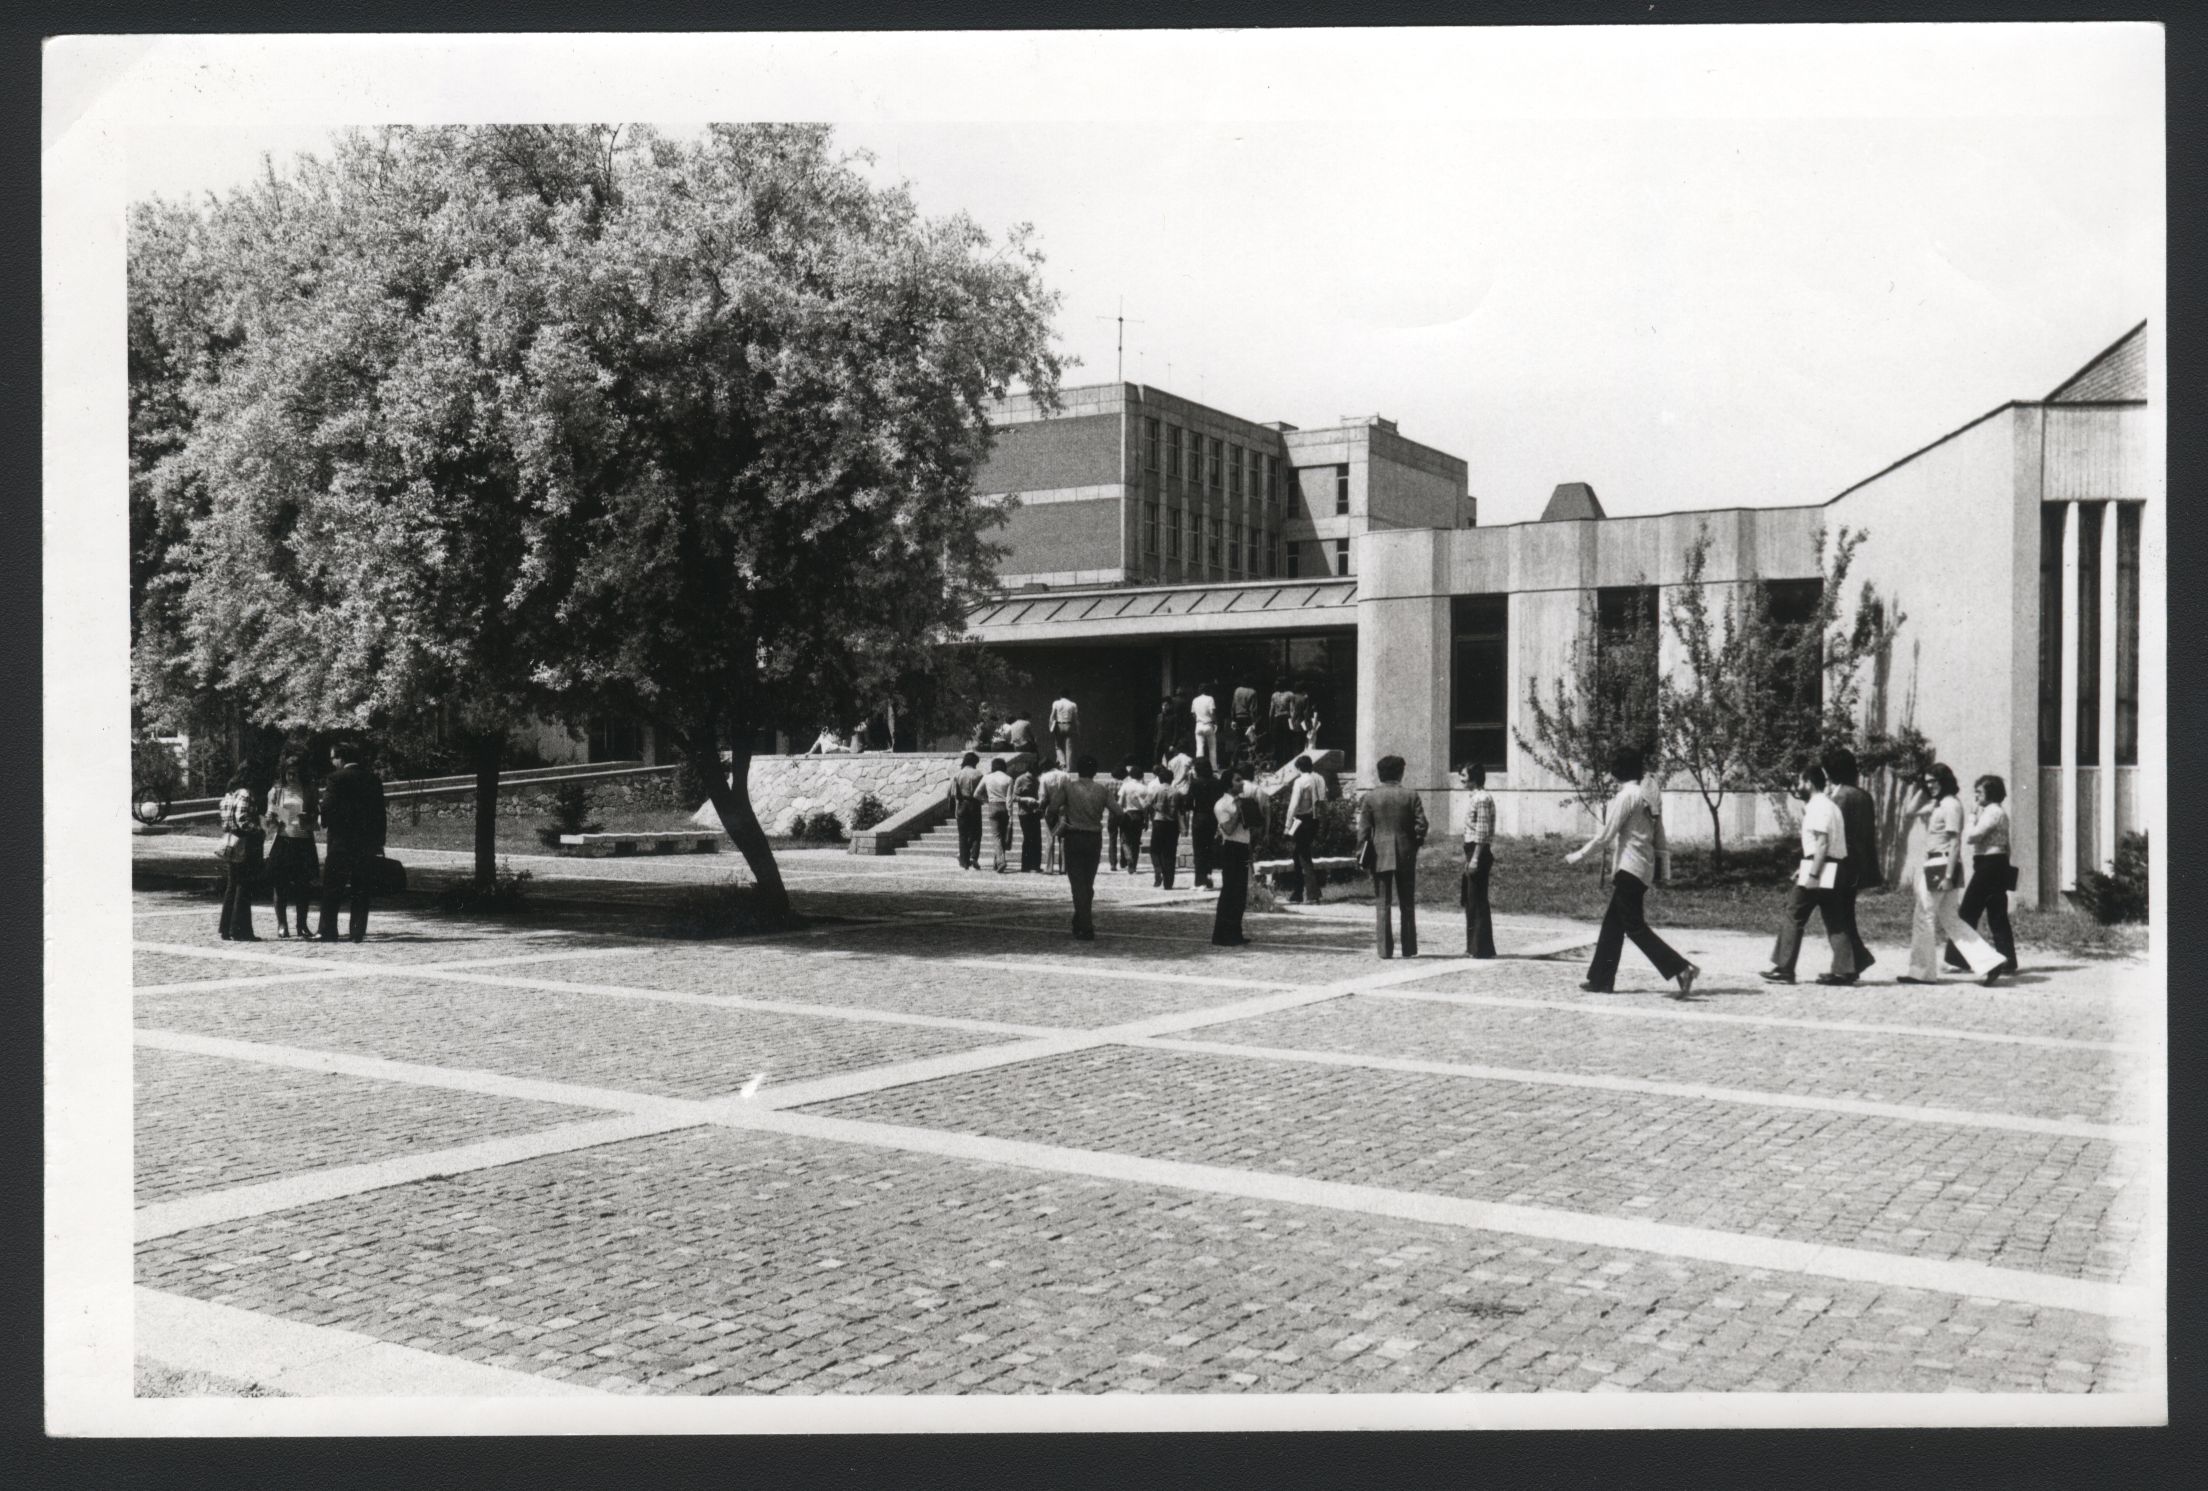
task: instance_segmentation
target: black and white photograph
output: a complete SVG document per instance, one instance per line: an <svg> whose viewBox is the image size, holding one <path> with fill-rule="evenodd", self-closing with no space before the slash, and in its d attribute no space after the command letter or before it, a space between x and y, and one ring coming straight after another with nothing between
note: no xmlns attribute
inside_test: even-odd
<svg viewBox="0 0 2208 1491"><path fill-rule="evenodd" d="M1228 31L65 37L44 53L46 1430L65 1437L2163 1424L2168 1416L2164 53L2155 25L2036 23Z"/></svg>

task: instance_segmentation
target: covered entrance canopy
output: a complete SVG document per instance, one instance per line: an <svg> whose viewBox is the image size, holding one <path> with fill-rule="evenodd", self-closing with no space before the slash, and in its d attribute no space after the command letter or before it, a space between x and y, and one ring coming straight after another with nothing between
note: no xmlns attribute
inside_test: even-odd
<svg viewBox="0 0 2208 1491"><path fill-rule="evenodd" d="M968 618L968 633L1000 653L1029 680L1015 702L1039 722L1062 691L1081 707L1085 738L1081 746L1107 769L1131 756L1148 760L1161 698L1173 697L1182 713L1195 693L1216 685L1223 720L1237 686L1257 690L1259 713L1283 676L1310 695L1320 722L1320 745L1351 753L1355 742L1357 585L1353 578L1325 580L1065 591L1003 597L976 609Z"/></svg>

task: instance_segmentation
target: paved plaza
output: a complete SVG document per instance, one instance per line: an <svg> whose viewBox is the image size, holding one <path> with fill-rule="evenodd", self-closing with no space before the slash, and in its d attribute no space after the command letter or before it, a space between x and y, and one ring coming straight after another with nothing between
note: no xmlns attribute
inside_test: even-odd
<svg viewBox="0 0 2208 1491"><path fill-rule="evenodd" d="M1505 1391L2112 1392L2154 1385L2159 1351L2144 1329L2160 1279L2152 1188L2160 1183L2158 1002L2143 965L2042 955L2001 988L1894 986L1895 949L1861 990L1758 983L1767 937L1687 930L1675 942L1708 971L1693 1001L1674 1000L1630 951L1617 995L1579 991L1591 926L1502 918L1498 961L1464 960L1462 918L1429 910L1421 959L1376 961L1366 906L1332 905L1251 917L1252 948L1209 947L1210 897L1105 874L1095 943L1071 941L1063 881L814 852L783 857L807 929L773 937L685 942L658 934L651 907L670 879L732 876L739 861L533 862L535 915L501 924L412 909L377 911L367 945L286 942L222 943L204 890L135 893L137 1351L141 1374L186 1373L231 1393L732 1394L1431 1393Z"/></svg>

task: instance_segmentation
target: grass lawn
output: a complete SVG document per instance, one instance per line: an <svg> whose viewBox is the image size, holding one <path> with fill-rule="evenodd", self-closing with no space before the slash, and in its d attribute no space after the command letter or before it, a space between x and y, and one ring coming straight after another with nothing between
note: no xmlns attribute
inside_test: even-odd
<svg viewBox="0 0 2208 1491"><path fill-rule="evenodd" d="M1786 904L1790 876L1800 861L1797 842L1775 839L1728 849L1722 871L1712 871L1706 847L1683 846L1673 852L1674 883L1650 892L1647 912L1654 927L1703 927L1776 932ZM1494 911L1600 920L1608 899L1608 886L1597 855L1577 867L1564 864L1564 855L1583 841L1557 836L1498 839L1489 896ZM2012 903L2011 921L2020 945L2091 956L2144 955L2148 931L2143 924L2105 926L2080 913L2039 910ZM1865 940L1877 948L1907 948L1915 902L1906 887L1860 896L1857 903L1858 922ZM1420 904L1456 908L1463 853L1458 843L1429 844L1420 857ZM1369 883L1342 886L1342 896L1370 898ZM1812 922L1810 937L1822 940L1822 920Z"/></svg>

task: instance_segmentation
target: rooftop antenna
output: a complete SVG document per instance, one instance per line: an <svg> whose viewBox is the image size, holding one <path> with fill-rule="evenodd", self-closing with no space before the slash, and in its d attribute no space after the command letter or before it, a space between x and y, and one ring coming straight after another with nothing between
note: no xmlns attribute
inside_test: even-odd
<svg viewBox="0 0 2208 1491"><path fill-rule="evenodd" d="M1119 311L1114 317L1098 317L1094 319L1112 320L1116 323L1117 333L1115 367L1115 381L1124 382L1124 326L1130 322L1124 315L1124 297L1120 296ZM1136 319L1133 324L1147 324L1140 319Z"/></svg>

